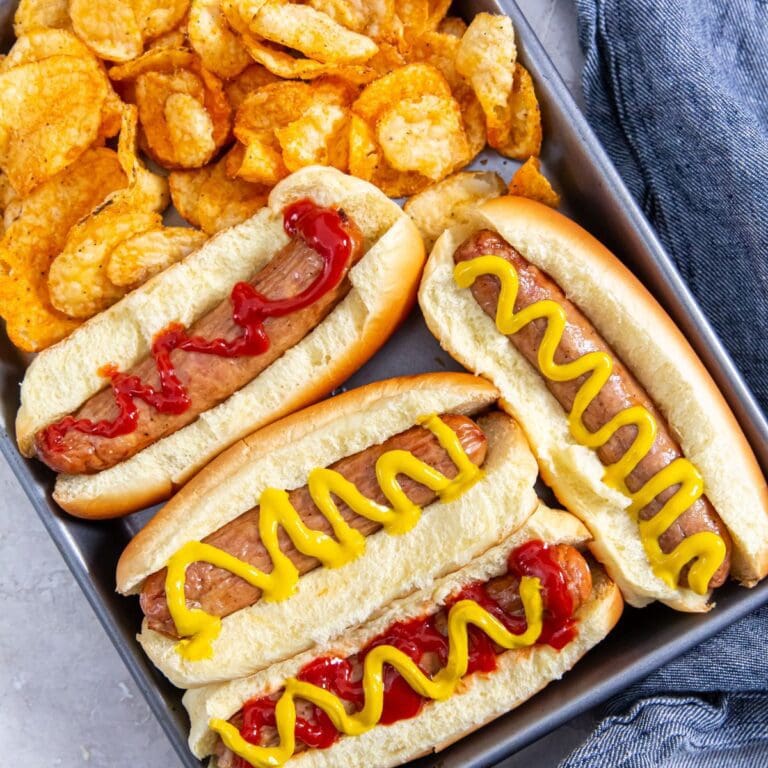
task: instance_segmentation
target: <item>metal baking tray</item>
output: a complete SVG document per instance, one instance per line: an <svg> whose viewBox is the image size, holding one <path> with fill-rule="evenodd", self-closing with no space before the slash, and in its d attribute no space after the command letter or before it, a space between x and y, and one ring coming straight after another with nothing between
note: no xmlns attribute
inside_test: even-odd
<svg viewBox="0 0 768 768"><path fill-rule="evenodd" d="M544 116L544 166L563 194L563 210L596 235L634 271L678 323L725 394L759 458L764 471L768 471L768 423L643 216L596 139L520 10L512 0L457 0L452 11L468 20L479 11L506 12L513 19L522 61L532 73ZM768 601L768 580L751 591L730 584L717 592L718 607L707 615L684 615L656 605L639 612L628 608L615 631L566 676L522 706L443 752L417 761L413 768L490 766L652 671ZM177 691L150 664L134 638L141 622L138 600L119 597L114 591L114 570L119 555L131 536L151 517L151 509L122 520L96 523L73 519L60 512L51 498L54 475L38 462L23 459L16 451L13 426L18 403L18 384L23 375L23 360L4 336L0 341L0 389L2 393L0 450L15 474L186 768L200 768L186 745L188 722ZM416 309L389 343L345 385L351 387L394 375L458 368L435 343ZM0 40L5 51L12 42L11 14L16 3L0 0ZM497 170L508 180L515 165L488 152L475 165Z"/></svg>

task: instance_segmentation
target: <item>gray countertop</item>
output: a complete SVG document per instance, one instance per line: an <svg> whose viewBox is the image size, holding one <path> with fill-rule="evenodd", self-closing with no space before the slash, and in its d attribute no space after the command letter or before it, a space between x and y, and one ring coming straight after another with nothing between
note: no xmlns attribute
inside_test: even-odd
<svg viewBox="0 0 768 768"><path fill-rule="evenodd" d="M0 752L11 764L33 768L89 766L95 768L178 767L179 761L128 674L9 468L0 462L0 497L4 514L0 526L0 707ZM572 0L517 0L572 92L579 97L580 58ZM583 738L592 721L585 715L504 762L504 768L553 765Z"/></svg>

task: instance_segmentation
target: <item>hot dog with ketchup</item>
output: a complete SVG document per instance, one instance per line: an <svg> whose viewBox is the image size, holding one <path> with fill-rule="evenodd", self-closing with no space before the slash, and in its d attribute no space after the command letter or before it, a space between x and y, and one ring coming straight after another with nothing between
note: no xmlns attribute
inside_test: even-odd
<svg viewBox="0 0 768 768"><path fill-rule="evenodd" d="M620 592L600 567L579 551L589 537L586 530L573 516L540 506L524 527L459 570L442 577L420 591L392 604L381 616L323 644L244 679L188 691L183 700L191 719L190 747L199 758L211 755L213 768L261 768L268 766L394 766L444 747L519 704L568 670L615 625L622 611Z"/></svg>
<svg viewBox="0 0 768 768"><path fill-rule="evenodd" d="M37 456L60 474L54 496L65 510L86 517L111 517L163 499L221 450L252 430L322 396L344 380L377 350L410 308L424 255L417 233L400 209L372 186L328 168L306 168L280 183L272 192L267 207L246 222L216 236L204 246L78 329L72 336L39 355L28 369L22 387L22 403L17 419L17 438L23 454Z"/></svg>
<svg viewBox="0 0 768 768"><path fill-rule="evenodd" d="M367 385L295 413L238 442L209 465L182 489L130 543L118 563L117 584L120 593L140 593L145 620L139 640L150 658L175 684L185 688L243 676L282 660L370 618L396 600L487 550L522 525L536 507L536 463L515 420L495 407L498 391L485 380L466 374L444 373L394 379Z"/></svg>
<svg viewBox="0 0 768 768"><path fill-rule="evenodd" d="M637 280L608 251L573 222L539 204L519 198L502 198L479 207L471 224L447 231L433 248L420 289L420 303L431 330L450 353L470 369L489 377L501 390L504 402L526 431L546 480L562 502L588 525L595 539L591 547L632 604L642 605L656 598L682 610L706 610L709 593L730 575L751 585L768 572L768 496L764 479L738 424L703 366L678 329Z"/></svg>

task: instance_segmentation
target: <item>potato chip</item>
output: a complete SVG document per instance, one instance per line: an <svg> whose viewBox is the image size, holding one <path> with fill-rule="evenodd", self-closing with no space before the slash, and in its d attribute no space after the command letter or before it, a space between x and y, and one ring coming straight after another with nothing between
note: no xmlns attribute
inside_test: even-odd
<svg viewBox="0 0 768 768"><path fill-rule="evenodd" d="M267 0L253 16L244 16L252 33L261 38L298 51L315 61L337 64L355 64L364 62L376 53L377 47L373 40L343 27L323 12L319 12L310 6Z"/></svg>
<svg viewBox="0 0 768 768"><path fill-rule="evenodd" d="M444 76L452 91L467 88L466 84L462 76L458 73L455 63L460 43L456 37L438 32L428 31L412 42L407 53L408 62L422 62L430 64L438 69Z"/></svg>
<svg viewBox="0 0 768 768"><path fill-rule="evenodd" d="M207 179L202 183L196 212L203 230L211 234L235 225L247 219L266 204L269 192L268 187L250 183L241 179L229 179L226 174L226 156L215 165Z"/></svg>
<svg viewBox="0 0 768 768"><path fill-rule="evenodd" d="M124 240L113 249L108 257L107 270L107 277L114 285L131 291L152 277L199 248L207 241L208 236L203 232L185 227L164 227L157 229L152 229Z"/></svg>
<svg viewBox="0 0 768 768"><path fill-rule="evenodd" d="M539 159L532 156L516 171L509 184L509 193L538 201L556 209L560 203L560 196L552 187L549 181L541 172Z"/></svg>
<svg viewBox="0 0 768 768"><path fill-rule="evenodd" d="M252 138L244 147L243 155L235 175L240 178L251 183L272 186L290 174L283 160L279 145L278 145L274 136L267 138ZM231 178L229 170L231 164L227 163L227 175Z"/></svg>
<svg viewBox="0 0 768 768"><path fill-rule="evenodd" d="M209 161L216 149L213 133L213 123L203 104L186 93L173 93L166 100L164 106L164 116L173 153L177 163L183 167L200 167Z"/></svg>
<svg viewBox="0 0 768 768"><path fill-rule="evenodd" d="M25 196L38 184L53 176L75 160L96 140L102 120L101 112L107 93L107 86L90 61L77 57L56 55L27 64L20 65L0 74L0 165L19 194Z"/></svg>
<svg viewBox="0 0 768 768"><path fill-rule="evenodd" d="M513 117L510 135L504 145L497 148L501 153L514 159L523 160L530 156L538 156L541 150L542 136L542 130L540 108L535 93L532 78L526 69L518 63L515 68L514 84L510 102Z"/></svg>
<svg viewBox="0 0 768 768"><path fill-rule="evenodd" d="M69 0L20 0L14 18L14 32L17 38L41 28L55 28L64 29L71 28L71 22L69 14Z"/></svg>
<svg viewBox="0 0 768 768"><path fill-rule="evenodd" d="M197 211L200 194L203 185L212 174L214 166L210 165L203 168L187 171L174 171L170 173L168 179L171 198L174 206L181 216L195 227L200 227L200 221Z"/></svg>
<svg viewBox="0 0 768 768"><path fill-rule="evenodd" d="M213 139L217 149L224 145L230 138L232 123L232 110L221 80L201 65L197 61L194 69L202 80L204 88L203 102L213 125Z"/></svg>
<svg viewBox="0 0 768 768"><path fill-rule="evenodd" d="M391 36L395 13L395 0L309 0L308 4L317 10L324 13L338 23L350 30L370 36L375 40Z"/></svg>
<svg viewBox="0 0 768 768"><path fill-rule="evenodd" d="M190 0L130 0L137 21L141 30L141 35L145 40L154 38L173 30L183 19L189 8Z"/></svg>
<svg viewBox="0 0 768 768"><path fill-rule="evenodd" d="M413 220L420 232L425 243L425 248L430 251L436 239L447 229L457 224L467 222L473 210L487 200L503 195L506 190L504 182L498 174L491 172L460 172L452 175L410 198L404 205L404 210Z"/></svg>
<svg viewBox="0 0 768 768"><path fill-rule="evenodd" d="M329 165L345 171L348 165L348 124L350 113L345 107L332 104L315 103L309 107L301 117L275 132L282 151L282 157L286 167L291 172L312 164Z"/></svg>
<svg viewBox="0 0 768 768"><path fill-rule="evenodd" d="M147 46L148 50L176 49L183 48L187 43L187 27L184 21L178 27L155 38Z"/></svg>
<svg viewBox="0 0 768 768"><path fill-rule="evenodd" d="M443 97L427 94L414 99L402 100L381 116L376 125L376 133L378 141L390 166L398 171L416 171L434 181L442 178L458 165L465 163L469 152L459 106L452 97Z"/></svg>
<svg viewBox="0 0 768 768"><path fill-rule="evenodd" d="M143 49L143 36L131 3L127 0L70 0L69 11L76 34L94 51L102 58L111 61L128 61L140 55Z"/></svg>
<svg viewBox="0 0 768 768"><path fill-rule="evenodd" d="M463 36L467 29L467 25L462 18L450 16L442 19L437 27L437 31L443 34L450 35L460 39Z"/></svg>
<svg viewBox="0 0 768 768"><path fill-rule="evenodd" d="M516 57L516 48L511 20L507 16L482 13L475 16L461 40L456 59L456 67L459 73L470 82L482 106L486 119L488 144L497 148L505 144L509 137L513 116L510 98L513 89L514 69Z"/></svg>
<svg viewBox="0 0 768 768"><path fill-rule="evenodd" d="M236 111L248 95L262 86L278 81L278 78L263 66L255 63L249 66L234 79L229 82L224 84L224 88L231 107Z"/></svg>
<svg viewBox="0 0 768 768"><path fill-rule="evenodd" d="M229 79L235 77L247 67L252 60L240 40L239 36L232 31L222 10L218 0L192 0L188 25L188 31L190 43L201 59L206 68L222 78Z"/></svg>
<svg viewBox="0 0 768 768"><path fill-rule="evenodd" d="M251 57L257 62L279 77L289 79L297 78L304 80L311 80L326 74L333 74L353 82L362 84L367 83L375 79L377 75L376 71L369 66L361 65L341 65L322 63L308 58L296 58L290 55L285 49L265 41L261 41L249 34L243 34L242 41Z"/></svg>
<svg viewBox="0 0 768 768"><path fill-rule="evenodd" d="M109 78L114 81L122 81L136 79L139 75L149 72L166 72L171 73L179 69L193 69L195 62L195 54L187 49L171 48L151 49L139 57L127 63L113 66L109 70Z"/></svg>
<svg viewBox="0 0 768 768"><path fill-rule="evenodd" d="M77 162L39 186L18 205L14 218L0 243L0 276L0 313L5 318L7 331L14 344L26 351L38 351L61 339L73 330L78 323L61 315L53 309L49 299L46 280L51 262L63 247L69 230L103 200L106 195L125 186L126 177L113 150L105 148L87 149Z"/></svg>
<svg viewBox="0 0 768 768"><path fill-rule="evenodd" d="M106 266L109 255L118 244L135 235L160 226L163 218L157 213L131 210L118 203L110 202L72 228L67 238L64 248L51 265L48 276L48 286L53 307L73 318L88 318L108 307L124 295L126 290L112 284L107 276Z"/></svg>

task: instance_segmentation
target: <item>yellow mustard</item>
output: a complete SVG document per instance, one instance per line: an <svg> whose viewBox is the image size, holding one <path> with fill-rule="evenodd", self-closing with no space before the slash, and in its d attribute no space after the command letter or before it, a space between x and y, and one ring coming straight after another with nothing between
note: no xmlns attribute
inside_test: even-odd
<svg viewBox="0 0 768 768"><path fill-rule="evenodd" d="M448 617L448 635L449 649L447 663L434 677L427 676L410 657L391 645L377 646L366 655L363 667L364 707L359 711L348 715L341 699L327 690L295 678L288 679L275 711L279 742L276 747L262 747L248 743L240 734L237 728L227 721L215 718L210 720L209 727L220 735L225 745L256 768L267 768L283 765L295 752L296 699L307 701L323 709L339 732L348 736L356 736L371 730L381 719L384 700L383 668L385 664L395 668L411 688L425 698L440 701L448 699L466 673L469 659L468 625L479 627L493 642L507 650L534 645L541 633L543 610L539 578L523 576L519 587L527 623L526 631L520 635L511 634L501 622L472 600L461 600L450 609Z"/></svg>
<svg viewBox="0 0 768 768"><path fill-rule="evenodd" d="M644 406L632 406L621 411L595 432L589 431L583 423L583 413L611 376L614 361L606 352L592 351L566 364L557 364L553 359L566 327L566 314L562 306L553 300L540 300L516 312L514 308L519 286L519 278L514 265L499 256L484 255L455 265L454 278L459 288L469 288L480 275L492 275L500 280L500 293L495 321L497 329L505 335L514 334L529 323L539 319L547 319L547 325L538 353L538 364L542 374L552 381L563 382L589 375L578 390L568 419L571 433L580 444L595 449L605 444L622 426L633 425L638 430L635 440L619 461L606 467L604 482L632 499L629 511L638 522L641 540L654 573L672 588L676 588L682 568L693 559L697 559L688 572L688 584L696 594L706 594L711 579L724 560L726 548L723 538L712 532L700 532L686 538L670 554L662 552L658 539L682 513L704 493L703 480L698 470L688 459L679 458L659 472L636 492L630 492L626 485L626 479L654 444L658 426L654 417ZM662 491L679 484L679 488L656 515L648 520L639 520L638 513Z"/></svg>
<svg viewBox="0 0 768 768"><path fill-rule="evenodd" d="M278 529L282 526L300 552L318 559L324 567L337 568L359 557L365 549L365 537L345 522L333 498L338 497L359 515L379 523L389 535L405 534L417 524L422 510L407 497L398 480L398 475L405 475L431 489L443 502L455 499L482 476L482 470L470 460L455 432L436 415L419 418L419 423L434 434L457 468L458 474L451 480L407 451L390 449L378 458L375 468L378 483L391 506L381 505L363 496L355 486L336 471L325 468L315 468L310 472L307 483L310 495L318 508L330 523L334 533L332 537L304 525L284 490L267 488L260 497L259 531L262 542L272 561L273 571L266 573L222 550L199 541L188 542L168 560L165 586L169 612L182 639L175 648L189 662L213 657L212 642L220 633L221 619L202 610L187 607L184 588L187 568L192 562L206 562L229 571L261 590L263 599L270 601L283 601L294 593L299 577L297 569L279 547Z"/></svg>

